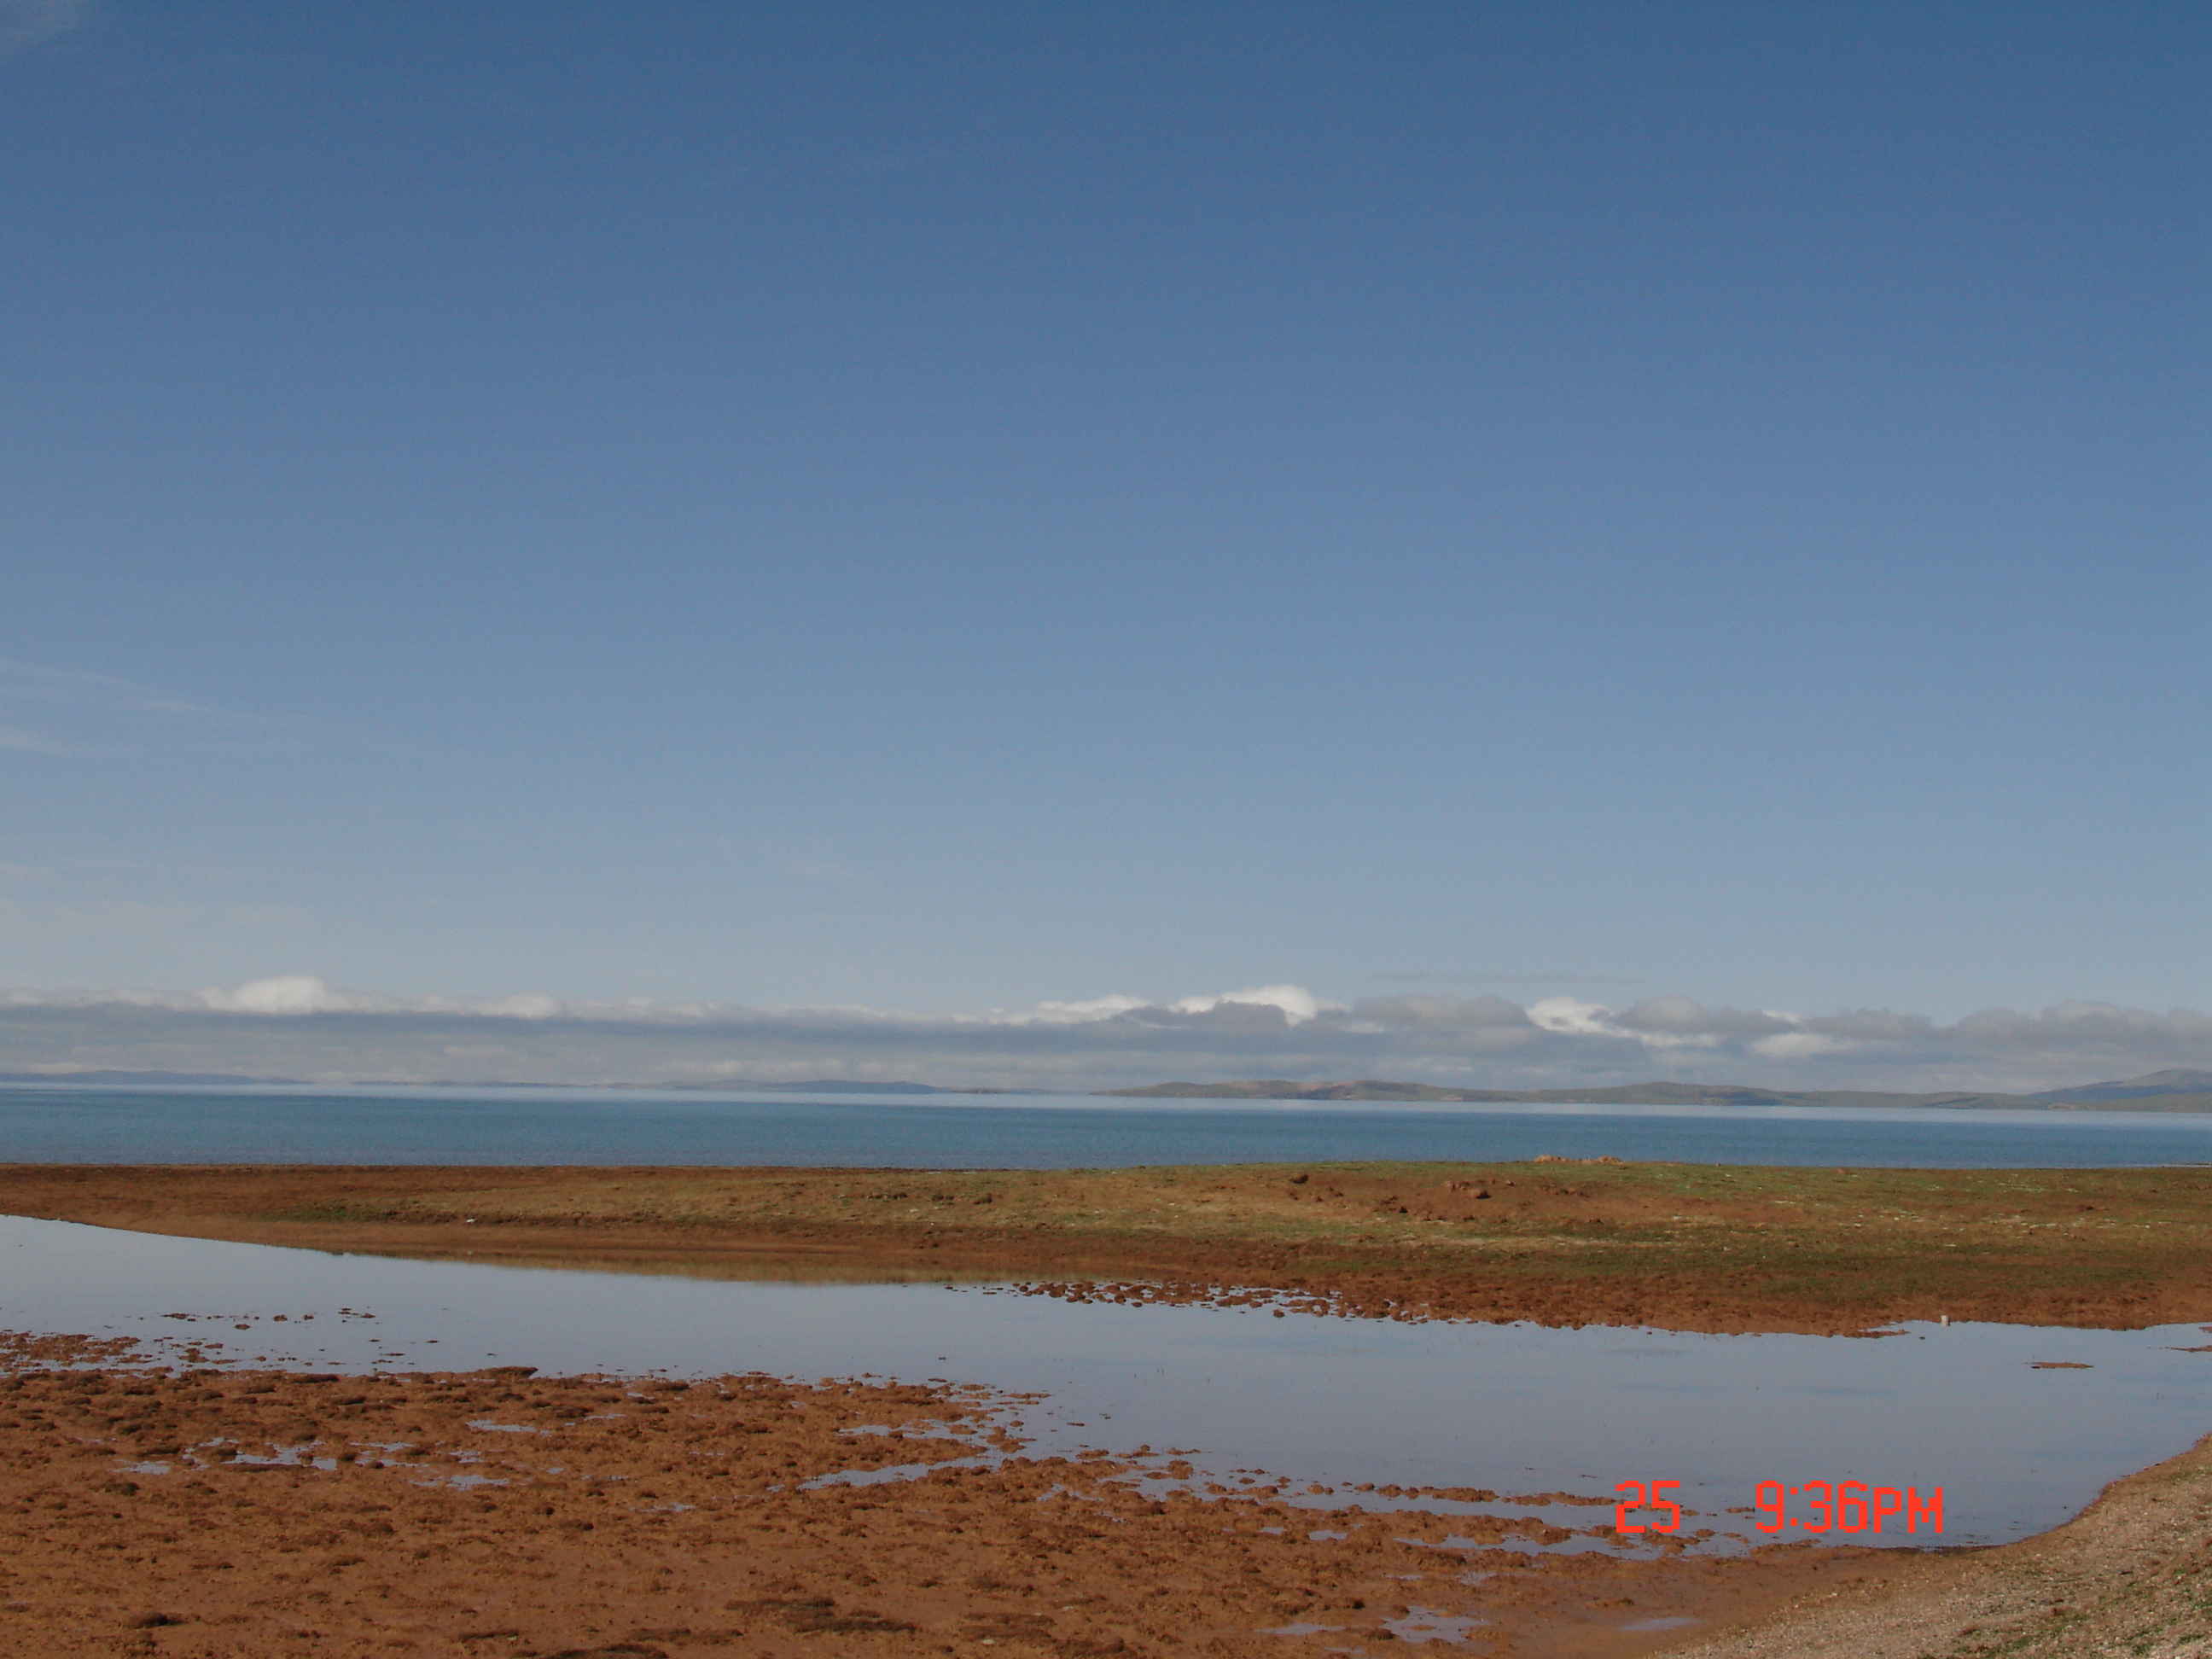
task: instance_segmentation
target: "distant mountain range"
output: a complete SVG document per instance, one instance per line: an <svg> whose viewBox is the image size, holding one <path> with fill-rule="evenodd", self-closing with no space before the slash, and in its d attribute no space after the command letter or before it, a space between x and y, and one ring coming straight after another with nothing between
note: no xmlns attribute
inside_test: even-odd
<svg viewBox="0 0 2212 1659"><path fill-rule="evenodd" d="M1052 1091L939 1086L905 1081L867 1082L838 1079L774 1081L753 1079L691 1080L588 1084L475 1079L439 1079L425 1081L368 1079L349 1086L410 1088L592 1088L676 1090L732 1093L806 1093L872 1095L966 1095L1044 1094ZM95 1085L116 1086L261 1085L309 1086L302 1079L161 1071L88 1070L65 1073L0 1073L0 1085Z"/></svg>
<svg viewBox="0 0 2212 1659"><path fill-rule="evenodd" d="M300 1079L156 1071L88 1070L63 1073L0 1073L0 1084L59 1084L128 1085L236 1085L299 1084Z"/></svg>
<svg viewBox="0 0 2212 1659"><path fill-rule="evenodd" d="M644 1085L656 1088L722 1092L927 1095L953 1093L1030 1092L947 1088L910 1082L861 1082L835 1079L789 1082L749 1080L689 1080Z"/></svg>
<svg viewBox="0 0 2212 1659"><path fill-rule="evenodd" d="M1275 1079L1204 1084L1177 1082L1103 1092L1112 1096L1156 1098L1340 1101L1425 1101L1444 1103L1650 1104L1755 1106L1940 1108L1966 1109L2045 1109L2212 1112L2212 1072L2170 1070L2128 1079L2027 1094L1957 1091L1922 1094L1862 1091L1782 1091L1737 1085L1651 1082L1606 1088L1524 1091L1466 1089L1368 1079L1317 1083Z"/></svg>
<svg viewBox="0 0 2212 1659"><path fill-rule="evenodd" d="M2180 1112L2212 1112L2212 1072L2174 1069L2130 1079L2026 1094L1989 1092L1909 1093L1863 1091L1784 1091L1739 1085L1651 1082L1596 1089L1485 1090L1370 1079L1304 1083L1282 1079L1245 1079L1208 1084L1181 1081L1097 1092L1097 1097L1317 1101L1401 1101L1479 1103L1554 1103L1916 1108ZM826 1079L795 1081L739 1079L583 1085L450 1080L428 1083L373 1082L362 1085L404 1088L586 1087L678 1090L699 1092L900 1096L1048 1094L1049 1090L944 1086L903 1081L873 1082ZM87 1085L116 1086L306 1085L297 1079L158 1071L95 1070L63 1073L0 1073L0 1085Z"/></svg>

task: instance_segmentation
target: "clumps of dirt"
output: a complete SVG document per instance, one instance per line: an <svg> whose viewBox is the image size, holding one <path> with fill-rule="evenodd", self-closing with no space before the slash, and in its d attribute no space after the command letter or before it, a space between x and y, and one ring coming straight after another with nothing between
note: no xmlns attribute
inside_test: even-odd
<svg viewBox="0 0 2212 1659"><path fill-rule="evenodd" d="M1329 1293L1277 1291L1265 1286L1211 1284L1201 1281L1077 1280L1018 1282L1001 1287L1010 1294L1054 1298L1073 1304L1115 1304L1124 1305L1204 1305L1224 1309L1246 1309L1272 1312L1279 1318L1291 1312L1312 1315L1330 1315L1348 1312Z"/></svg>
<svg viewBox="0 0 2212 1659"><path fill-rule="evenodd" d="M836 1601L826 1595L799 1598L766 1597L726 1604L729 1611L751 1614L757 1619L799 1633L879 1634L914 1632L918 1626L863 1607L841 1613Z"/></svg>
<svg viewBox="0 0 2212 1659"><path fill-rule="evenodd" d="M140 1346L138 1339L125 1337L100 1338L84 1334L28 1333L0 1330L0 1373L30 1367L112 1365L131 1362Z"/></svg>
<svg viewBox="0 0 2212 1659"><path fill-rule="evenodd" d="M1297 1654L1275 1629L1312 1626L1317 1641L1381 1641L1409 1616L1461 1620L1512 1653L1638 1654L1662 1638L1620 1628L1652 1617L1711 1620L1757 1610L1802 1585L1892 1569L1888 1560L1839 1551L1670 1560L1525 1517L1294 1506L1273 1486L1256 1493L1159 1492L1152 1468L1127 1459L1024 1457L1001 1420L1022 1403L975 1389L862 1381L807 1387L757 1374L699 1380L538 1376L521 1368L461 1373L347 1376L29 1367L0 1378L0 1650L65 1659L171 1655L262 1659L302 1650L384 1656L501 1653L520 1659L801 1659L858 1643L884 1659L981 1651L984 1644L1064 1659ZM1531 1548L1572 1539L1595 1551L1545 1557Z"/></svg>
<svg viewBox="0 0 2212 1659"><path fill-rule="evenodd" d="M1417 1323L1438 1320L1532 1322L1567 1328L1596 1325L1737 1331L1771 1328L1771 1323L1728 1310L1712 1296L1663 1297L1628 1286L1585 1283L1571 1290L1542 1283L1469 1274L1446 1280L1388 1271L1326 1276L1286 1268L1281 1276L1295 1282L1282 1287L1198 1279L1022 1281L999 1287L1009 1293L1082 1303L1114 1303L1133 1307L1192 1305L1267 1312L1279 1318L1292 1313ZM1820 1318L1798 1311L1785 1328L1812 1334L1856 1337L1895 1334L1847 1316Z"/></svg>

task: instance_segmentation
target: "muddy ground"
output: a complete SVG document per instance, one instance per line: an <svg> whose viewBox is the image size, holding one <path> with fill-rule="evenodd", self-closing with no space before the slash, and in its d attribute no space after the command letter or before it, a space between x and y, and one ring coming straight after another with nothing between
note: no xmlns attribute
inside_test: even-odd
<svg viewBox="0 0 2212 1659"><path fill-rule="evenodd" d="M1630 1656L1775 1607L1792 1595L1911 1571L1899 1553L1785 1548L1756 1562L1528 1554L1526 1544L1569 1536L1556 1525L1289 1505L1278 1488L1218 1497L1155 1495L1128 1462L1020 1456L1018 1400L866 1382L809 1387L752 1376L691 1383L533 1376L517 1370L366 1376L137 1370L101 1354L102 1368L30 1369L61 1345L19 1345L19 1367L0 1381L0 1651L63 1659L124 1655L231 1659L292 1654L706 1659L710 1656L1267 1655L1273 1659L1459 1636L1449 1650L1536 1656ZM913 1477L872 1485L808 1483L897 1465ZM1609 1534L1610 1510L1589 1510L1594 1532ZM1626 1628L1652 1620L1694 1620L1655 1632Z"/></svg>
<svg viewBox="0 0 2212 1659"><path fill-rule="evenodd" d="M1660 1325L1685 1330L1835 1333L1936 1316L2120 1328L2212 1319L2212 1170L1837 1170L1560 1161L1498 1164L1303 1164L1041 1172L739 1169L0 1166L0 1211L144 1231L331 1249L732 1276L1012 1279L1066 1289L1103 1280L1176 1300L1260 1285L1353 1314Z"/></svg>

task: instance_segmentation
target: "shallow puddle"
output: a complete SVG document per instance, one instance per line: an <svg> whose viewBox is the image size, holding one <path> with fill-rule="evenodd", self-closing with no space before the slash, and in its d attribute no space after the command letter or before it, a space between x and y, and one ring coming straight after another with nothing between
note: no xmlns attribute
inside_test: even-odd
<svg viewBox="0 0 2212 1659"><path fill-rule="evenodd" d="M1015 1396L1000 1419L1036 1453L1139 1452L1163 1475L1182 1462L1201 1489L1276 1486L1293 1502L1535 1516L1583 1534L1565 1547L1617 1547L1587 1533L1610 1523L1619 1482L1680 1481L1659 1494L1687 1511L1680 1536L1710 1532L1705 1548L1819 1536L1835 1542L1992 1544L2048 1528L2081 1509L2108 1480L2183 1450L2211 1426L2212 1340L2196 1326L2119 1333L1984 1325L1914 1326L1881 1339L1696 1335L1645 1330L1352 1321L1257 1310L1064 1302L979 1286L765 1284L404 1261L175 1238L0 1217L0 1328L138 1338L161 1363L406 1371L526 1364L551 1373L712 1375L757 1370L805 1379L866 1376L979 1383ZM1756 1532L1756 1489L1765 1481L1942 1491L1943 1531L1887 1519L1881 1533ZM1543 1504L1438 1500L1406 1488L1474 1488ZM1784 1518L1808 1519L1804 1495L1790 1494Z"/></svg>

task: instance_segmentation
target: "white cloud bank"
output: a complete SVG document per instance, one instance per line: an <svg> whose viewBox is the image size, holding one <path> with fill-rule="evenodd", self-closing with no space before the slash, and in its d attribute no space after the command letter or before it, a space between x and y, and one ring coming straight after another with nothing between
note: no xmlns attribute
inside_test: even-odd
<svg viewBox="0 0 2212 1659"><path fill-rule="evenodd" d="M1088 1089L1178 1079L1382 1078L1493 1088L1599 1087L1656 1078L1806 1088L2039 1090L2179 1066L2212 1068L2212 1015L2071 1001L2033 1013L1986 1010L1949 1024L1880 1009L1814 1015L1711 1007L1684 996L1656 996L1620 1009L1563 995L1522 1005L1503 998L1400 994L1337 1004L1285 983L1158 1002L1125 995L966 1013L927 1014L862 1007L752 1007L702 1002L567 1001L533 993L491 1000L399 996L340 989L309 975L279 975L199 990L0 990L0 1071L161 1070L347 1080L587 1082L835 1078L991 1086Z"/></svg>

